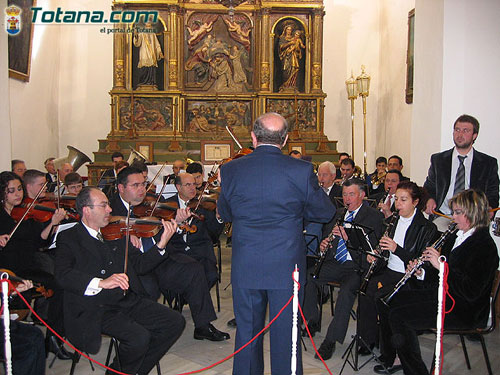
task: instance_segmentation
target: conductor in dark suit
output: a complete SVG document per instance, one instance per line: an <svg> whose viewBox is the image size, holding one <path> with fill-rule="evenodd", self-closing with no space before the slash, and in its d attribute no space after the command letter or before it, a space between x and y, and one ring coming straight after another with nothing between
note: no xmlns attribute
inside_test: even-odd
<svg viewBox="0 0 500 375"><path fill-rule="evenodd" d="M479 121L472 116L463 114L455 121L453 131L454 148L431 156L431 163L424 186L430 194L425 213L432 214L432 210L439 210L442 214L451 215L451 210L448 204L449 199L455 194L466 189L473 188L484 192L487 196L490 207L494 208L498 207L499 199L499 187L498 166L496 158L475 150L473 146L479 131Z"/></svg>
<svg viewBox="0 0 500 375"><path fill-rule="evenodd" d="M303 221L328 222L335 213L333 205L320 188L311 163L289 157L280 151L286 143L288 126L286 120L278 113L268 113L261 116L255 121L251 135L255 150L250 154L225 164L221 167L221 192L218 202L218 210L223 221L233 222L232 271L233 304L237 325L235 349L239 348L252 339L264 326L267 305L271 320L293 295L292 271L297 263L300 273L300 284L304 284L306 268L305 243L303 232ZM270 331L271 353L271 373L276 374L290 373L291 354L292 308L291 303L272 325ZM233 374L263 374L264 368L262 336L255 340L234 357ZM303 374L299 343L298 348L297 374Z"/></svg>
<svg viewBox="0 0 500 375"><path fill-rule="evenodd" d="M175 231L177 226L174 222L163 222L164 231L158 243L148 253L142 253L130 244L129 248L127 273L124 273L125 239L109 242L103 240L100 229L108 224L111 211L107 198L98 188L85 188L77 197L76 206L82 218L81 222L59 235L56 259L56 276L64 290L64 314L66 335L75 346L84 352L97 353L101 345L101 333L115 337L120 343L118 355L121 363L121 371L133 374L147 374L163 356L181 334L185 325L184 318L178 313L147 298L138 276L150 271L168 258L165 248L168 241ZM117 369L116 357L111 367Z"/></svg>
<svg viewBox="0 0 500 375"><path fill-rule="evenodd" d="M372 230L366 230L373 248L382 234L383 214L362 202L365 195L364 182L358 179L348 179L343 185L343 198L346 210L339 210L334 219L323 227L323 240L320 245L320 251L330 249L316 279L311 277L312 269L308 273L308 278L305 290L304 314L312 334L319 331L319 309L317 287L331 281L341 282L338 298L336 302L334 317L328 328L326 336L318 351L324 360L331 358L334 351L336 342L343 343L347 330L351 311L360 285L362 271L368 267L365 255L348 247L347 235L343 227L337 224L338 220L360 224ZM331 232L335 235L331 243L328 237Z"/></svg>

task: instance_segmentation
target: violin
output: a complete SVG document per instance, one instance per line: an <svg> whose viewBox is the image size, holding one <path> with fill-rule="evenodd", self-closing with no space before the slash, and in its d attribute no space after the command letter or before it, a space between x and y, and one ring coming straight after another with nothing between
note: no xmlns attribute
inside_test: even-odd
<svg viewBox="0 0 500 375"><path fill-rule="evenodd" d="M153 217L146 218L148 219L133 218L129 218L129 233L138 237L147 237L149 238L155 236L160 230L163 224L162 224L161 220ZM127 218L123 216L112 216L107 226L100 228L104 239L110 241L119 239L126 236L127 230ZM187 225L179 225L180 229L188 233L195 233L198 228L194 225L189 226Z"/></svg>
<svg viewBox="0 0 500 375"><path fill-rule="evenodd" d="M18 285L22 284L24 280L16 275L15 273L10 270L6 269L0 269L0 274L5 273L9 274L9 280L12 282L13 286L17 288ZM53 296L54 292L53 290L49 289L47 289L39 283L33 283L33 286L37 292L41 295L46 298L49 298Z"/></svg>
<svg viewBox="0 0 500 375"><path fill-rule="evenodd" d="M134 215L139 217L152 216L161 218L165 220L169 220L175 218L176 212L179 208L179 204L173 201L171 202L160 202L156 204L156 198L148 196L146 196L143 202L139 205L133 207L133 211ZM205 220L204 216L192 212L192 216L196 218L201 221ZM191 203L187 206L191 209L195 209L196 201Z"/></svg>
<svg viewBox="0 0 500 375"><path fill-rule="evenodd" d="M67 194L59 196L59 206L67 210L70 209L76 209L76 196ZM58 196L53 193L46 193L44 197L39 200L41 202L55 202L57 206Z"/></svg>
<svg viewBox="0 0 500 375"><path fill-rule="evenodd" d="M50 201L42 201L34 204L31 210L30 209L25 218L31 218L39 222L46 222L52 219L52 217L57 208L55 203ZM11 213L11 217L16 221L21 220L26 213L30 205L34 200L26 197L21 204L13 208ZM81 220L78 214L67 212L67 217L77 221Z"/></svg>

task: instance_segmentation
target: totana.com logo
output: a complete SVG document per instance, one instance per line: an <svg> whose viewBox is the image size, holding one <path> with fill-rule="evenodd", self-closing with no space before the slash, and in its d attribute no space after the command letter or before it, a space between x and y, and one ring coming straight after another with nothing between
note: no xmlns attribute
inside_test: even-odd
<svg viewBox="0 0 500 375"><path fill-rule="evenodd" d="M6 31L11 35L16 35L20 32L21 28L21 9L14 5L11 6L5 9L6 17Z"/></svg>

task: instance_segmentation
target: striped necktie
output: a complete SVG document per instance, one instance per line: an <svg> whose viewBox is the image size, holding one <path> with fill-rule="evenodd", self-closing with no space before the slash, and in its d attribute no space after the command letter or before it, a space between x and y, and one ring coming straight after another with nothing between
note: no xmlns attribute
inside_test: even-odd
<svg viewBox="0 0 500 375"><path fill-rule="evenodd" d="M335 254L335 258L338 262L342 264L343 263L347 260L348 251L345 240L341 237L338 242L337 249ZM352 222L354 214L354 211L349 211L347 218L346 217L346 222Z"/></svg>
<svg viewBox="0 0 500 375"><path fill-rule="evenodd" d="M464 161L467 156L462 156L458 155L459 162L459 166L456 175L454 190L454 195L464 190L465 190L465 170Z"/></svg>

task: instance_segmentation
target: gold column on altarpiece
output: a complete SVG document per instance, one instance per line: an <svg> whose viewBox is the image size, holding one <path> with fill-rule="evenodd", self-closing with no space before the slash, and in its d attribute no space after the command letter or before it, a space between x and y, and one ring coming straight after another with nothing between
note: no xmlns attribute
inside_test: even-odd
<svg viewBox="0 0 500 375"><path fill-rule="evenodd" d="M261 68L260 75L260 91L270 91L270 64L269 60L270 56L270 48L268 35L269 33L269 13L270 13L268 8L262 8L261 11L262 18L261 19L261 29L260 29L262 45L262 49L260 55L261 62L260 63Z"/></svg>
<svg viewBox="0 0 500 375"><path fill-rule="evenodd" d="M168 88L174 90L178 88L178 82L179 78L178 71L178 62L179 54L178 41L181 34L179 34L179 20L178 18L179 8L176 6L169 7L170 20L169 25L170 23L169 53L168 54L169 58L168 65Z"/></svg>
<svg viewBox="0 0 500 375"><path fill-rule="evenodd" d="M323 33L323 21L324 11L321 7L321 9L314 9L313 14L313 24L312 37L313 41L312 46L313 49L312 54L312 92L322 92L322 53L323 39L322 41Z"/></svg>

